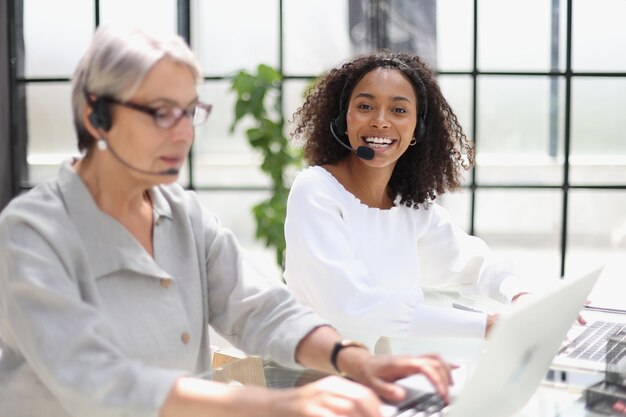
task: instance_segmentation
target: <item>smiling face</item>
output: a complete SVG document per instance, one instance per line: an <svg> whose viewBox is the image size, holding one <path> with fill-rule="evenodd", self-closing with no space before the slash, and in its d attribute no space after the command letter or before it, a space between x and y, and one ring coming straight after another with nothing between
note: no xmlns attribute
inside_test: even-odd
<svg viewBox="0 0 626 417"><path fill-rule="evenodd" d="M371 166L381 167L388 166L393 167L399 158L407 149L414 136L418 114L418 101L412 84L399 70L391 68L376 68L365 75L355 86L350 97L346 118L348 135L351 146L356 149L360 146L367 146L375 151L375 157L370 161L362 161Z"/></svg>
<svg viewBox="0 0 626 417"><path fill-rule="evenodd" d="M162 172L180 169L184 163L193 141L193 127L189 116L184 116L171 128L158 128L152 115L122 105L112 104L112 128L105 134L110 146L127 164L149 172ZM170 107L178 107L186 110L198 102L195 78L191 70L185 65L177 63L165 57L151 69L129 102L154 109L164 109ZM177 174L151 176L143 174L116 163L114 170L125 169L129 175L153 182L171 182L177 179Z"/></svg>

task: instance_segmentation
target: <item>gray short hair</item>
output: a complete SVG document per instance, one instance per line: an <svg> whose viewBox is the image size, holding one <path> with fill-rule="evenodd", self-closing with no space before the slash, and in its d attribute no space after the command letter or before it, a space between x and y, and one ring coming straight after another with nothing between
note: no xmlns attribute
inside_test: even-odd
<svg viewBox="0 0 626 417"><path fill-rule="evenodd" d="M183 38L175 34L163 35L156 35L137 28L122 28L103 25L96 30L90 46L80 61L74 73L72 85L72 107L74 124L78 138L78 147L81 151L90 149L95 141L85 128L82 117L84 109L87 104L87 93L100 97L105 96L125 101L131 99L151 68L162 59L166 57L189 67L196 79L200 78L201 70L197 59Z"/></svg>

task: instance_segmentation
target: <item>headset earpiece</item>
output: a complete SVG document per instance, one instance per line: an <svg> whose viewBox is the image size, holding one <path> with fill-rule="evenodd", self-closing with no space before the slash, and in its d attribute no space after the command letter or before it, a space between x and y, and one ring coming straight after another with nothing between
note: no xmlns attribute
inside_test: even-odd
<svg viewBox="0 0 626 417"><path fill-rule="evenodd" d="M110 130L112 123L110 105L104 98L98 98L94 101L90 103L92 110L89 116L90 123L96 128L101 129L106 132L106 131Z"/></svg>
<svg viewBox="0 0 626 417"><path fill-rule="evenodd" d="M420 116L418 120L418 126L416 139L418 142L424 140L425 132L426 128L425 127L425 122L424 118Z"/></svg>
<svg viewBox="0 0 626 417"><path fill-rule="evenodd" d="M94 128L99 129L100 127L99 118L97 114L92 110L88 117L90 122Z"/></svg>
<svg viewBox="0 0 626 417"><path fill-rule="evenodd" d="M347 129L346 116L345 112L341 111L340 111L339 115L333 119L331 123L333 124L334 130L338 136L339 136L344 140L345 140L346 134Z"/></svg>

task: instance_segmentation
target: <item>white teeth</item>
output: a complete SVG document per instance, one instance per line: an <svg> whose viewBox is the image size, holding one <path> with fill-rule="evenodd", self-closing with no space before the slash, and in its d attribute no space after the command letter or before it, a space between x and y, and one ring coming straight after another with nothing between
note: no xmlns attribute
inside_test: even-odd
<svg viewBox="0 0 626 417"><path fill-rule="evenodd" d="M365 140L364 141L369 144L379 144L388 145L394 142L393 141L393 140L388 138L378 137L367 137L363 139Z"/></svg>

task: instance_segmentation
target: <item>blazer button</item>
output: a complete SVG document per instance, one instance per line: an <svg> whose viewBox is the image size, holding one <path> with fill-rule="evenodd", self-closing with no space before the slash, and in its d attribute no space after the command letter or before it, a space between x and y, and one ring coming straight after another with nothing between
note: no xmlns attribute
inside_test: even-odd
<svg viewBox="0 0 626 417"><path fill-rule="evenodd" d="M171 280L166 278L162 278L161 280L160 278L160 284L162 287L167 289L170 286Z"/></svg>
<svg viewBox="0 0 626 417"><path fill-rule="evenodd" d="M190 337L189 333L185 332L184 331L181 335L181 340L184 344L188 344L189 343Z"/></svg>

